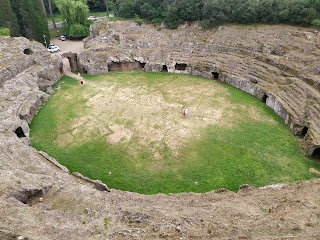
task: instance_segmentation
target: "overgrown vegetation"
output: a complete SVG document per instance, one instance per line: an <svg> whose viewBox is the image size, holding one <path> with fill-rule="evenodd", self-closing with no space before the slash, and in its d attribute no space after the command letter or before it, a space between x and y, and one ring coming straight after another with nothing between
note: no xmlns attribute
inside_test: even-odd
<svg viewBox="0 0 320 240"><path fill-rule="evenodd" d="M65 34L69 37L74 38L81 38L85 37L89 34L89 30L90 22L87 20L87 16L89 12L88 6L86 4L86 0L57 0L57 5L61 14L63 20L63 30Z"/></svg>
<svg viewBox="0 0 320 240"><path fill-rule="evenodd" d="M0 15L0 27L9 28L11 36L24 36L29 39L38 41L44 44L46 41L48 44L50 37L47 24L44 12L43 12L40 0L4 0L1 2Z"/></svg>
<svg viewBox="0 0 320 240"><path fill-rule="evenodd" d="M185 21L200 21L206 27L212 26L225 23L244 23L248 24L255 23L266 23L273 24L280 23L306 25L310 25L314 19L320 19L320 0L177 0L173 1L165 0L161 1L149 0L116 0L115 6L118 10L119 16L127 18L134 18L136 13L140 18L146 19L151 21L158 18L163 19L169 28L175 28L181 23Z"/></svg>
<svg viewBox="0 0 320 240"><path fill-rule="evenodd" d="M61 90L52 96L39 112L30 125L32 145L37 149L45 151L64 165L68 167L71 172L77 171L93 179L100 179L112 188L133 191L146 194L188 192L205 192L219 188L225 188L236 191L241 184L248 184L258 186L309 179L317 176L309 172L310 167L320 170L318 165L304 156L299 146L298 141L279 117L264 104L253 97L229 86L225 86L199 77L161 73L110 73L105 75L91 76L85 76L87 80L84 86L80 85L78 81L68 77L64 77L60 80ZM229 104L228 112L224 113L221 121L228 121L232 118L232 125L210 124L203 128L199 133L199 137L190 138L176 155L165 141L155 142L161 144L161 158L155 159L149 149L156 143L148 142L146 146L133 154L128 150L130 146L139 145L138 136L132 137L130 141L116 144L111 144L106 141L106 137L98 130L93 131L91 135L85 135L80 132L86 130L85 124L75 129L72 125L72 121L79 123L83 117L90 116L90 108L87 104L89 99L93 99L98 94L102 95L111 94L104 91L106 82L117 88L126 89L135 89L145 85L149 90L145 94L156 92L162 93L165 99L172 105L176 96L175 91L170 95L168 89L177 91L184 86L192 86L192 94L198 99L196 94L198 86L204 86L204 89L219 88L210 100L216 110ZM73 136L77 136L66 145L61 142L61 136ZM119 123L133 128L135 123L118 118ZM194 124L196 120L190 117L185 124ZM159 121L154 127L161 130L162 126ZM256 118L249 109L253 109L258 114ZM95 86L99 93L90 91ZM176 121L182 121L181 116L177 115ZM117 112L128 111L117 108ZM108 127L108 121L102 124ZM182 104L188 104L186 99Z"/></svg>
<svg viewBox="0 0 320 240"><path fill-rule="evenodd" d="M10 36L10 32L9 28L0 28L0 36Z"/></svg>

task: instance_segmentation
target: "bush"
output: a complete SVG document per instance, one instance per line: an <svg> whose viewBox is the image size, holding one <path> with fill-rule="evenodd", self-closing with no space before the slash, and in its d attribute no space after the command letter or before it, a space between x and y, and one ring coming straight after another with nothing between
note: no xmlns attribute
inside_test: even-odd
<svg viewBox="0 0 320 240"><path fill-rule="evenodd" d="M143 24L143 20L139 18L139 17L136 13L135 15L135 19L134 17L135 24L136 22L138 26L141 26Z"/></svg>
<svg viewBox="0 0 320 240"><path fill-rule="evenodd" d="M158 24L162 23L163 19L159 18L154 18L151 22L154 24Z"/></svg>
<svg viewBox="0 0 320 240"><path fill-rule="evenodd" d="M320 19L314 19L311 23L313 26L320 27Z"/></svg>
<svg viewBox="0 0 320 240"><path fill-rule="evenodd" d="M10 36L10 32L9 28L0 28L0 36Z"/></svg>

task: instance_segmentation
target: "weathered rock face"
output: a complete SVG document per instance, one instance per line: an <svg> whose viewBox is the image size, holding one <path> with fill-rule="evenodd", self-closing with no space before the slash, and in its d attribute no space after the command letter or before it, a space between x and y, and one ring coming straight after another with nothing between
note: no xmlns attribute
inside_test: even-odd
<svg viewBox="0 0 320 240"><path fill-rule="evenodd" d="M150 196L114 190L108 193L108 188L99 181L93 181L75 173L71 175L66 169L45 153L37 151L28 145L29 123L41 104L49 97L51 85L61 77L62 61L58 55L51 55L40 44L21 38L0 38L0 154L0 239L137 239L286 239L290 238L301 239L317 239L320 235L320 179L285 185L278 185L256 189L243 185L238 193L221 190L204 194L195 194L191 193L168 195L161 194ZM235 80L240 76L227 76L220 67L199 66L198 72L229 81L245 89L250 89L245 77L241 82ZM260 96L280 114L285 109L276 96L269 93ZM165 62L168 70L185 72L193 69L187 61L175 61L180 64ZM142 59L136 59L139 63L127 59L111 67L117 69L141 68ZM156 62L149 63L146 61L145 69L152 71L166 70L163 66ZM252 93L259 97L265 90L259 85ZM92 49L82 54L88 58L96 54ZM114 57L104 63L118 63ZM98 69L111 69L108 65L101 65ZM24 49L30 49L34 54L25 54ZM310 95L311 102L317 100L316 95ZM88 71L94 71L93 65L88 65ZM210 70L201 72L206 67ZM96 59L102 64L102 60ZM107 55L105 51L100 52Z"/></svg>
<svg viewBox="0 0 320 240"><path fill-rule="evenodd" d="M93 35L86 40L86 50L78 55L78 66L79 70L89 74L104 73L114 70L143 69L150 72L166 71L171 72L198 75L211 79L219 80L242 90L262 100L278 114L282 117L294 133L303 136L303 147L306 154L311 156L320 149L320 76L319 72L320 56L320 32L310 29L282 26L223 26L216 29L205 31L196 26L184 26L175 31L164 29L158 31L151 25L139 26L133 22L100 22L92 28Z"/></svg>

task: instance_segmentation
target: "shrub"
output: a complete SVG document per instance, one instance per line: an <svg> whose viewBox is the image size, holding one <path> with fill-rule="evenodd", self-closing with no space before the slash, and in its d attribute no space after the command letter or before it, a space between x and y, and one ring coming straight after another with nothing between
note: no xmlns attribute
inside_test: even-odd
<svg viewBox="0 0 320 240"><path fill-rule="evenodd" d="M134 21L138 24L136 25L141 26L143 24L143 20L139 18L139 17L136 13L135 16Z"/></svg>
<svg viewBox="0 0 320 240"><path fill-rule="evenodd" d="M9 28L0 28L0 36L10 36L10 32Z"/></svg>
<svg viewBox="0 0 320 240"><path fill-rule="evenodd" d="M313 26L320 27L320 19L314 19L311 23Z"/></svg>

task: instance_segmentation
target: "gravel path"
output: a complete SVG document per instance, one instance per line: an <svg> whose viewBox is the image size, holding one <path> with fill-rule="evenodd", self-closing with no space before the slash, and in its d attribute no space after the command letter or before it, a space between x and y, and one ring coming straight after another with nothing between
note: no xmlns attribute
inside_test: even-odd
<svg viewBox="0 0 320 240"><path fill-rule="evenodd" d="M81 40L71 40L61 41L56 37L51 40L51 42L52 42L59 47L61 51L59 52L60 54L64 52L79 52L83 50L84 50L83 43L83 41Z"/></svg>

